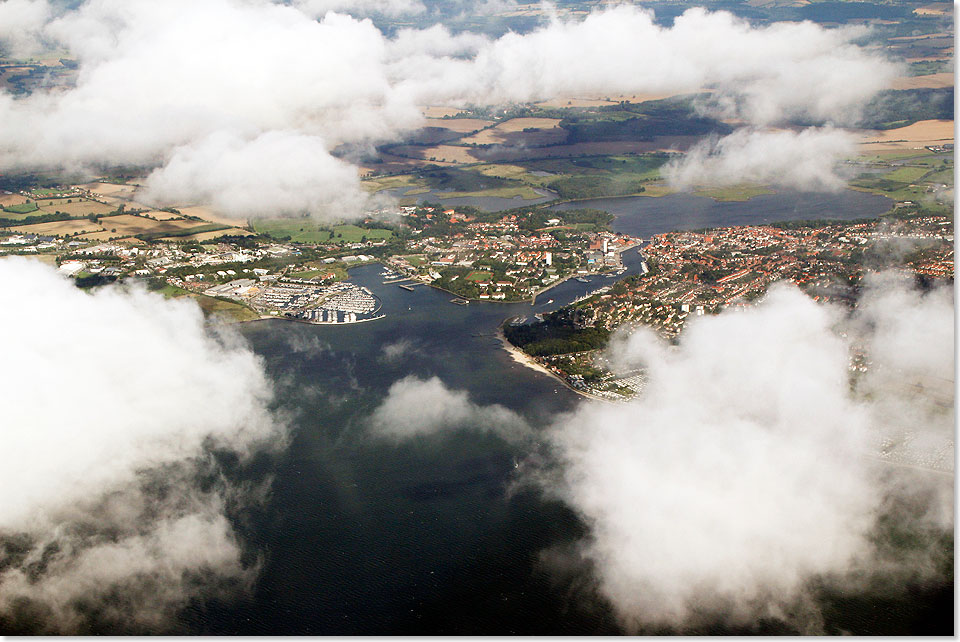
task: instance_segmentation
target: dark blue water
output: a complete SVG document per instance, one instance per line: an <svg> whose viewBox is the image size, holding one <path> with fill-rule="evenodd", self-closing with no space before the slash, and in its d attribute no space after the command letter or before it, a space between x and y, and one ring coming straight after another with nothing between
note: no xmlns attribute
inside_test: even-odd
<svg viewBox="0 0 960 642"><path fill-rule="evenodd" d="M293 441L282 453L261 463L260 475L273 474L272 494L265 505L236 518L236 527L250 556L263 564L249 596L238 601L195 604L182 615L182 631L207 634L621 634L608 606L588 590L584 573L561 573L543 561L545 551L570 550L587 530L567 507L517 483L515 461L523 461L537 445L513 445L492 435L466 429L391 445L371 438L365 422L395 381L408 375L437 376L451 389L467 391L476 404L501 404L523 415L539 431L558 413L572 410L581 399L551 378L518 365L501 347L494 331L504 318L554 309L615 280L596 277L587 285L571 279L540 297L540 303L453 305L450 294L419 285L411 292L381 281L379 265L353 268L350 280L370 289L382 299L385 319L349 326L316 326L269 319L240 326L277 385L279 411L290 420ZM874 596L834 596L824 608L828 630L861 633L952 632L952 586L938 586L891 599ZM629 275L637 271L641 257L632 249L623 256ZM399 357L388 359L385 346L405 346ZM786 633L775 625L763 625L761 633Z"/></svg>
<svg viewBox="0 0 960 642"><path fill-rule="evenodd" d="M746 201L719 202L709 198L684 194L676 194L660 197L648 197L642 196L585 200L559 204L549 208L560 210L579 208L592 208L606 210L617 217L612 225L613 230L645 238L672 230L686 230L709 227L762 224L802 219L825 219L848 220L878 216L892 209L893 201L883 196L850 190L845 190L834 193L818 193L787 191L775 194L758 195Z"/></svg>

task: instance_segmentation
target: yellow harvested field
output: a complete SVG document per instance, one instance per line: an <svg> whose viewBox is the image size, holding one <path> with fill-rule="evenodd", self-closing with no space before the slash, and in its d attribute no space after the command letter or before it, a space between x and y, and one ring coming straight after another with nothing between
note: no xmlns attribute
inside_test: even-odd
<svg viewBox="0 0 960 642"><path fill-rule="evenodd" d="M136 186L134 185L94 182L74 186L82 189L87 190L93 193L114 198L131 198L136 190Z"/></svg>
<svg viewBox="0 0 960 642"><path fill-rule="evenodd" d="M542 107L560 108L567 107L587 107L602 106L614 104L613 101L596 98L560 98L543 101L536 103L537 106Z"/></svg>
<svg viewBox="0 0 960 642"><path fill-rule="evenodd" d="M539 146L562 143L566 140L567 132L557 126L561 120L546 118L515 118L499 124L495 127L484 130L460 141L466 144L490 145L495 144L518 145L518 144ZM535 131L523 131L530 128Z"/></svg>
<svg viewBox="0 0 960 642"><path fill-rule="evenodd" d="M936 89L954 86L954 73L945 72L921 76L905 77L898 77L891 83L890 87L896 90L929 88Z"/></svg>
<svg viewBox="0 0 960 642"><path fill-rule="evenodd" d="M201 224L196 221L184 219L160 221L156 221L139 216L125 214L102 219L102 227L109 230L116 229L116 234L122 236L132 236L137 234L167 231L182 230L197 227Z"/></svg>
<svg viewBox="0 0 960 642"><path fill-rule="evenodd" d="M630 153L642 153L658 151L684 151L697 142L699 136L660 136L651 141L623 141L579 143L567 145L557 145L542 147L502 147L487 150L476 148L441 145L427 148L411 146L393 148L397 153L407 153L416 158L432 162L465 163L515 161L543 158L585 156ZM437 161L429 161L432 157Z"/></svg>
<svg viewBox="0 0 960 642"><path fill-rule="evenodd" d="M421 147L411 146L394 148L394 152L409 154L410 157L432 162L434 159L441 162L454 163L473 163L479 160L472 153L471 148L446 145L440 145L433 147Z"/></svg>
<svg viewBox="0 0 960 642"><path fill-rule="evenodd" d="M114 239L122 236L119 232L115 233L108 230L101 231L82 234L76 237L78 240L105 241Z"/></svg>
<svg viewBox="0 0 960 642"><path fill-rule="evenodd" d="M161 240L184 241L192 240L201 242L217 238L228 235L233 236L253 236L254 233L242 228L235 227L221 230L206 232L184 236L161 239Z"/></svg>
<svg viewBox="0 0 960 642"><path fill-rule="evenodd" d="M18 194L0 194L0 207L4 207L22 204L27 202L30 199Z"/></svg>
<svg viewBox="0 0 960 642"><path fill-rule="evenodd" d="M85 216L91 214L102 215L114 211L116 207L93 201L78 201L74 199L67 199L65 200L54 201L52 205L44 205L40 207L40 211L47 214L59 212L74 216ZM74 200L70 204L66 200Z"/></svg>
<svg viewBox="0 0 960 642"><path fill-rule="evenodd" d="M423 126L428 127L433 127L446 129L458 133L468 133L476 131L492 125L493 121L477 119L461 118L450 118L446 119L440 118L428 118Z"/></svg>
<svg viewBox="0 0 960 642"><path fill-rule="evenodd" d="M544 118L514 118L498 124L494 129L506 132L515 132L530 128L541 129L549 129L557 127L561 121L560 119Z"/></svg>
<svg viewBox="0 0 960 642"><path fill-rule="evenodd" d="M20 233L29 233L41 235L62 236L73 235L79 233L103 231L102 227L86 219L73 219L75 220L58 221L45 223L41 223L7 228Z"/></svg>
<svg viewBox="0 0 960 642"><path fill-rule="evenodd" d="M558 108L567 107L587 107L611 105L624 101L632 103L639 103L654 100L659 100L686 93L712 92L714 89L703 88L686 92L655 92L639 94L606 95L601 97L578 97L570 96L552 99L536 103L537 106Z"/></svg>
<svg viewBox="0 0 960 642"><path fill-rule="evenodd" d="M444 116L454 116L464 111L463 109L441 106L427 106L421 108L423 115L427 118L441 118Z"/></svg>
<svg viewBox="0 0 960 642"><path fill-rule="evenodd" d="M177 214L161 210L150 210L141 213L142 216L148 217L163 221L164 220L180 219L184 216Z"/></svg>
<svg viewBox="0 0 960 642"><path fill-rule="evenodd" d="M932 15L939 16L952 14L953 8L953 3L931 3L918 8L914 9L914 13L918 15Z"/></svg>
<svg viewBox="0 0 960 642"><path fill-rule="evenodd" d="M201 206L192 206L188 207L179 207L175 208L184 216L191 216L200 218L206 221L225 225L234 226L239 224L246 225L248 220L229 217L218 213L209 207Z"/></svg>
<svg viewBox="0 0 960 642"><path fill-rule="evenodd" d="M864 131L861 135L860 142L863 152L902 149L910 149L921 148L928 145L938 145L954 142L954 120L928 120L918 122L906 127L880 131L872 130Z"/></svg>

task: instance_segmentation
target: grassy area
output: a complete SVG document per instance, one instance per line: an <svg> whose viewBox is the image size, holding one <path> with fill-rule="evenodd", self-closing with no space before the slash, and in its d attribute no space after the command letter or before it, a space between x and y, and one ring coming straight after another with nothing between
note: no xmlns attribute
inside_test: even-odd
<svg viewBox="0 0 960 642"><path fill-rule="evenodd" d="M199 304L205 315L212 316L223 316L227 321L234 322L254 320L260 318L260 315L251 309L241 304L216 298L198 294L188 294Z"/></svg>
<svg viewBox="0 0 960 642"><path fill-rule="evenodd" d="M56 188L38 188L31 190L30 193L36 197L47 198L53 198L65 196L67 193L60 189Z"/></svg>
<svg viewBox="0 0 960 642"><path fill-rule="evenodd" d="M288 273L285 275L292 278L305 279L309 279L334 272L334 281L340 281L346 279L348 275L346 268L341 264L316 264L310 263L305 266L306 269Z"/></svg>
<svg viewBox="0 0 960 642"><path fill-rule="evenodd" d="M746 201L756 196L766 194L775 194L774 190L764 186L743 184L734 186L696 189L693 194L713 199L720 202Z"/></svg>
<svg viewBox="0 0 960 642"><path fill-rule="evenodd" d="M915 182L931 171L929 167L901 167L883 175L883 178L890 181L909 183Z"/></svg>
<svg viewBox="0 0 960 642"><path fill-rule="evenodd" d="M153 291L162 295L166 298L173 298L188 297L194 299L206 315L210 316L214 315L223 317L230 322L244 321L258 319L260 315L251 309L239 303L191 292L167 283L161 288Z"/></svg>
<svg viewBox="0 0 960 642"><path fill-rule="evenodd" d="M292 241L306 243L319 243L328 241L330 237L330 230L309 219L269 219L253 221L253 227L256 232L270 236L277 239L283 239L288 238Z"/></svg>
<svg viewBox="0 0 960 642"><path fill-rule="evenodd" d="M369 191L374 192L389 189L417 186L420 185L416 176L408 174L402 175L378 177L366 179L361 182L362 186Z"/></svg>
<svg viewBox="0 0 960 642"><path fill-rule="evenodd" d="M485 281L489 280L493 277L493 273L489 271L478 270L474 270L470 272L465 276L465 280L476 281Z"/></svg>
<svg viewBox="0 0 960 642"><path fill-rule="evenodd" d="M505 164L501 165L497 164L490 164L476 167L475 171L486 176L514 180L518 180L533 186L543 187L551 181L558 177L554 175L544 176L538 176L531 173L527 168L517 165Z"/></svg>
<svg viewBox="0 0 960 642"><path fill-rule="evenodd" d="M426 259L424 255L407 255L407 256L400 257L404 259L414 267L420 267L426 263Z"/></svg>
<svg viewBox="0 0 960 642"><path fill-rule="evenodd" d="M294 242L309 243L324 243L330 241L352 243L362 241L364 237L368 240L376 240L390 238L394 234L391 230L362 228L354 225L341 225L330 228L307 219L269 219L254 222L254 228L256 232L270 236L277 239L289 239Z"/></svg>
<svg viewBox="0 0 960 642"><path fill-rule="evenodd" d="M368 240L378 240L391 238L394 234L391 230L381 229L371 229L363 228L353 225L340 225L333 228L333 234L334 240L352 243L361 241L364 237Z"/></svg>
<svg viewBox="0 0 960 642"><path fill-rule="evenodd" d="M515 198L519 197L526 200L532 200L544 197L539 194L531 187L527 185L517 185L519 186L501 187L471 192L455 192L457 191L437 193L437 196L441 198L484 197Z"/></svg>
<svg viewBox="0 0 960 642"><path fill-rule="evenodd" d="M34 202L21 203L23 204L11 205L3 208L3 211L15 214L26 214L37 211L40 207Z"/></svg>

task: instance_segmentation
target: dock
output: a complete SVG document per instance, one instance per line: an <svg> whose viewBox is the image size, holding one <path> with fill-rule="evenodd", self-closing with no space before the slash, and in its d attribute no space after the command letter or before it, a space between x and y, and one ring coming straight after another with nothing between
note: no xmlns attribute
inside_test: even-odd
<svg viewBox="0 0 960 642"><path fill-rule="evenodd" d="M411 286L406 284L398 284L398 287L409 291L414 291L414 287Z"/></svg>

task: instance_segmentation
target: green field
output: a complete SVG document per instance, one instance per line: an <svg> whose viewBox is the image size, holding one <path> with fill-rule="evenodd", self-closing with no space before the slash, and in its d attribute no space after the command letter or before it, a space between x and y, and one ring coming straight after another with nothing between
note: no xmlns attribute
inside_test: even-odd
<svg viewBox="0 0 960 642"><path fill-rule="evenodd" d="M400 257L404 259L414 267L419 267L426 263L426 258L422 255L408 255Z"/></svg>
<svg viewBox="0 0 960 642"><path fill-rule="evenodd" d="M285 239L289 237L290 241L304 243L324 243L329 241L351 243L360 242L365 238L369 240L375 240L391 238L394 234L391 230L381 229L367 229L352 225L339 225L332 228L304 219L269 219L254 222L254 228L256 232L270 236L276 239Z"/></svg>
<svg viewBox="0 0 960 642"><path fill-rule="evenodd" d="M57 188L38 188L31 191L30 193L36 197L49 198L57 198L66 197L67 193Z"/></svg>
<svg viewBox="0 0 960 642"><path fill-rule="evenodd" d="M478 197L514 198L519 197L525 200L534 200L544 197L535 191L532 187L525 185L518 186L500 187L472 192L442 192L437 194L438 197L445 198Z"/></svg>
<svg viewBox="0 0 960 642"><path fill-rule="evenodd" d="M915 182L931 171L929 167L901 167L883 175L884 179L892 181L911 183Z"/></svg>
<svg viewBox="0 0 960 642"><path fill-rule="evenodd" d="M774 190L769 188L757 185L738 185L736 186L698 189L694 190L693 194L713 199L721 202L746 201L756 196L766 194L775 194Z"/></svg>
<svg viewBox="0 0 960 642"><path fill-rule="evenodd" d="M489 271L478 270L474 270L470 272L465 276L465 280L476 281L485 281L489 280L493 278L493 273Z"/></svg>
<svg viewBox="0 0 960 642"><path fill-rule="evenodd" d="M39 208L35 202L28 202L23 204L11 205L3 208L3 211L15 214L27 214L38 210Z"/></svg>

